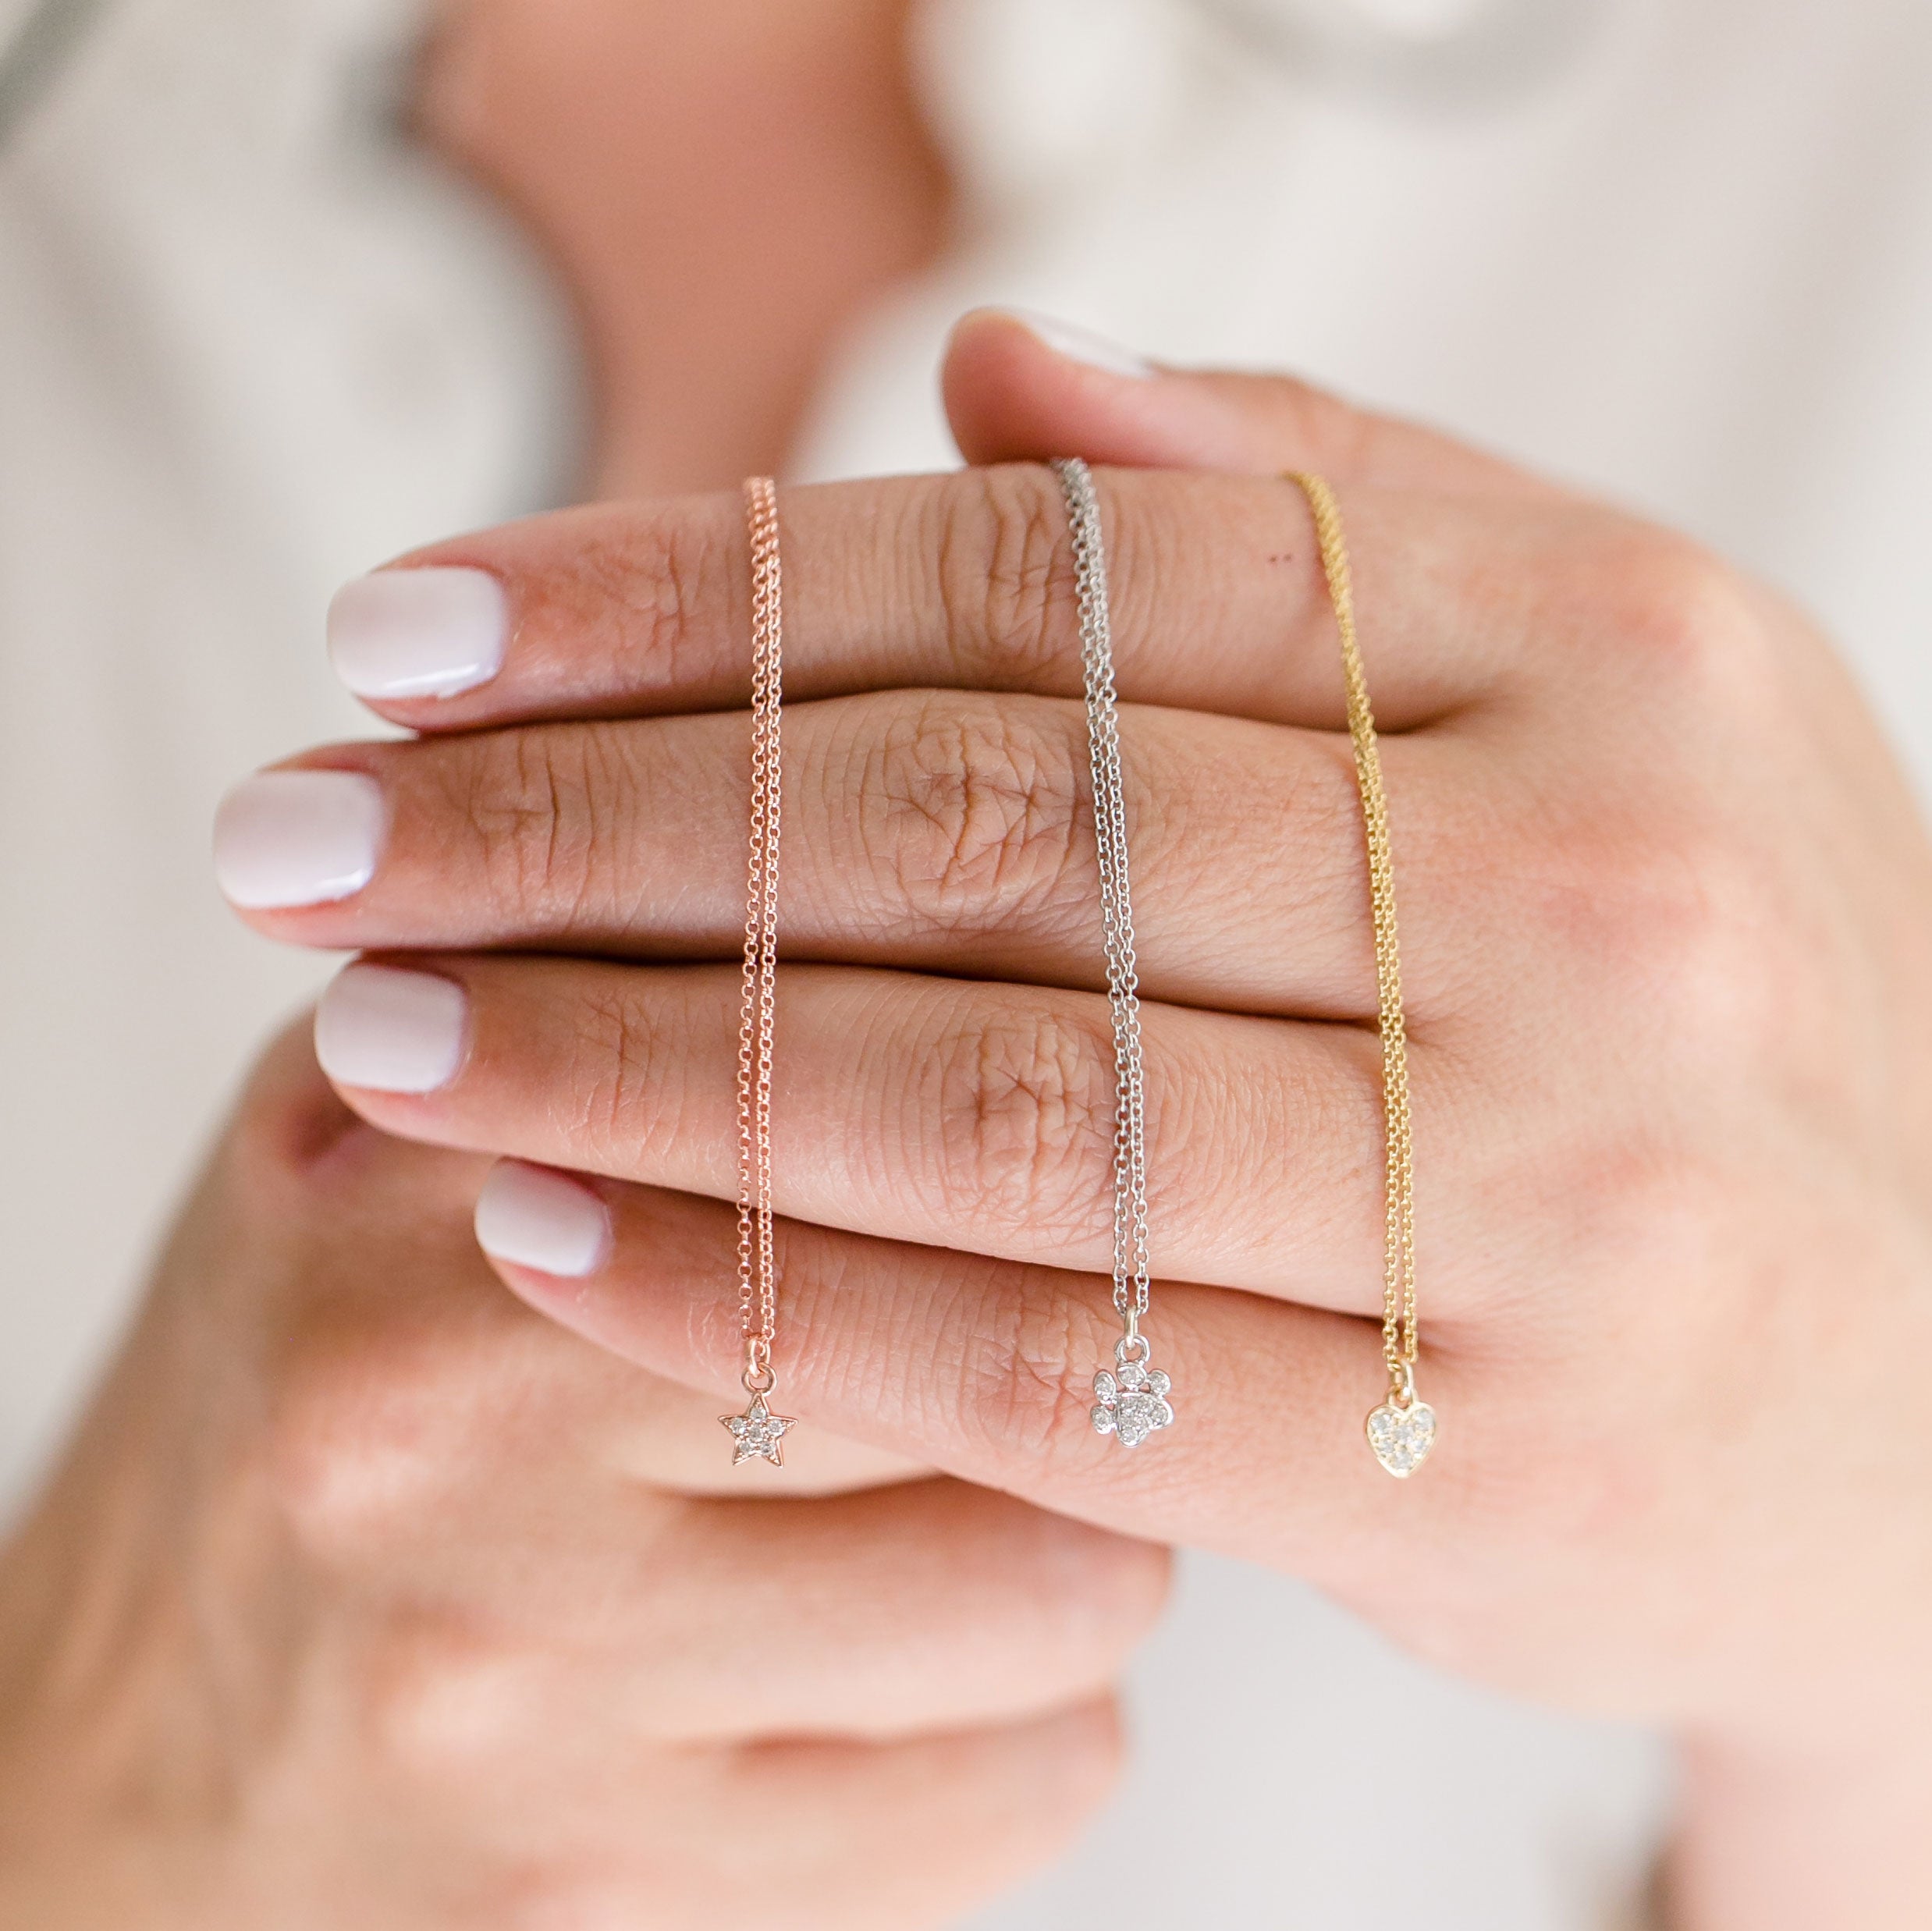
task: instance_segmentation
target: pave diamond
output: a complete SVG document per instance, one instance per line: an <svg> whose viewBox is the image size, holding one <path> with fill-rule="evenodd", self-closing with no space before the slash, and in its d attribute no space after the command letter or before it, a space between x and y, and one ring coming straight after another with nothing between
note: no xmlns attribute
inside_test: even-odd
<svg viewBox="0 0 1932 1931"><path fill-rule="evenodd" d="M1117 1370L1101 1370L1093 1379L1096 1404L1091 1411L1091 1421L1097 1433L1116 1435L1124 1447L1135 1447L1152 1433L1173 1424L1175 1413L1168 1398L1171 1385L1167 1374L1151 1368L1145 1357L1125 1359L1124 1346L1117 1351Z"/></svg>
<svg viewBox="0 0 1932 1931"><path fill-rule="evenodd" d="M795 1425L795 1419L771 1413L762 1395L754 1395L744 1414L718 1418L734 1438L733 1467L756 1458L782 1466L781 1438Z"/></svg>
<svg viewBox="0 0 1932 1931"><path fill-rule="evenodd" d="M1402 1407L1385 1401L1367 1417L1366 1429L1369 1444L1385 1471L1398 1478L1405 1478L1422 1464L1433 1447L1437 1428L1434 1410L1419 1400L1412 1400Z"/></svg>

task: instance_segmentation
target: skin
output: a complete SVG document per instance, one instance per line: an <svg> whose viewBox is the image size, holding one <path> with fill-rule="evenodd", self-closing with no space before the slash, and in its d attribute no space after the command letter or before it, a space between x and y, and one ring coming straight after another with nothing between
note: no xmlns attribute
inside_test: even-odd
<svg viewBox="0 0 1932 1931"><path fill-rule="evenodd" d="M1672 1727L1689 1766L1671 1906L1682 1926L1902 1926L1923 1919L1932 1883L1913 1826L1932 1794L1922 1606L1932 1582L1924 1421L1910 1377L1932 1340L1932 1038L1920 991L1932 965L1932 854L1891 756L1829 649L1798 612L1688 544L1421 431L1362 415L1288 382L1170 374L1141 382L1063 360L1005 318L965 325L945 376L967 473L787 492L787 845L776 1182L784 1228L784 1403L804 1422L1130 1536L1209 1546L1308 1576L1422 1654L1513 1691ZM459 540L407 560L489 568L511 595L515 641L501 676L463 697L389 707L421 740L333 747L306 759L375 776L392 814L376 879L349 900L252 918L286 942L375 950L464 988L471 1050L434 1094L345 1093L362 1117L396 1135L578 1170L611 1215L611 1257L584 1281L503 1270L529 1305L648 1372L723 1394L737 1361L730 1159L745 771L746 564L740 504L725 496L592 508ZM1156 1361L1174 1375L1178 1425L1131 1455L1090 1431L1088 1382L1113 1338L1104 1283L1112 1099L1069 552L1046 453L1076 446L1104 463L1148 1067ZM1344 503L1396 835L1419 1139L1426 1394L1444 1419L1435 1458L1407 1485L1376 1468L1359 1430L1379 1392L1379 1127L1368 908L1333 628L1293 466L1324 470Z"/></svg>
<svg viewBox="0 0 1932 1931"><path fill-rule="evenodd" d="M258 1070L158 1268L137 1327L56 1478L0 1557L0 1921L56 1931L699 1931L722 1923L886 1931L947 1922L1062 1849L1118 1774L1121 1748L1110 1681L1160 1609L1167 1556L819 1431L787 1441L785 1468L730 1477L714 1400L591 1347L506 1296L475 1250L468 1223L484 1162L410 1148L358 1123L319 1080L303 1028ZM704 485L780 463L829 345L862 304L940 245L947 190L915 111L900 47L904 2L687 6L648 0L463 0L449 8L423 63L420 131L520 216L577 301L598 406L593 487L606 492Z"/></svg>
<svg viewBox="0 0 1932 1931"><path fill-rule="evenodd" d="M1280 1560L1329 1585L1418 1645L1491 1680L1674 1724L1689 1759L1672 1915L1682 1926L1916 1926L1932 1890L1917 1848L1931 1775L1915 1608L1927 1568L1923 1424L1912 1395L1927 1318L1923 1026L1926 864L1909 807L1820 645L1788 612L1654 533L1288 385L1176 376L1126 387L977 326L948 371L955 423L976 459L1083 449L1099 461L1263 472L1324 466L1345 488L1389 748L1422 1086L1426 1389L1444 1411L1438 1457L1406 1490L1367 1464L1358 1430L1375 1392L1373 1080L1361 907L1327 640L1291 498L1255 497L1211 619L1176 616L1227 532L1148 508L1161 625L1124 628L1137 882L1169 1013L1341 1041L1272 1059L1222 1118L1263 1119L1294 1163L1261 1161L1220 1217L1248 1241L1202 1241L1213 1198L1188 1201L1220 1123L1157 1155L1157 1234L1203 1249L1159 1289L1160 1358L1177 1373L1182 1425L1127 1461L1083 1432L1084 1382L1105 1342L1091 1024L1096 909L1068 801L1066 737L1017 701L1071 690L1064 560L1052 506L997 525L1010 546L928 574L929 606L891 621L823 578L794 626L794 690L875 694L817 768L848 781L883 775L861 841L852 814L788 845L787 942L870 1012L907 966L1002 986L1023 1003L959 1010L928 1041L988 1040L928 1117L900 1044L867 1061L932 1183L878 1186L788 1166L787 1407L806 1417L781 1475L761 1468L763 1503L718 1501L716 1391L729 1384L726 1183L662 1129L703 1064L664 1053L645 981L728 953L742 737L593 741L576 791L532 785L571 768L565 738L503 741L413 822L478 860L473 811L499 834L469 926L420 890L416 930L382 896L413 860L403 836L367 903L368 943L496 945L517 931L606 960L588 1008L613 1043L539 1062L545 968L438 961L503 1044L495 1088L430 1101L350 1096L391 1128L586 1162L619 1237L589 1283L513 1273L506 1300L466 1232L483 1162L400 1150L349 1120L286 1042L257 1078L160 1271L142 1322L73 1454L0 1568L0 1919L65 1928L939 1922L1051 1852L1104 1787L1116 1752L1104 1679L1154 1612L1162 1559L1146 1546L951 1482L911 1480L905 1451L1053 1507ZM780 465L827 347L868 296L930 257L945 239L946 190L898 51L903 9L822 4L691 9L667 0L464 0L450 8L423 71L425 134L523 218L576 299L596 385L602 494L718 486ZM620 722L740 702L734 506L660 507L597 527L501 532L473 552L504 570L542 619L467 708L398 715L431 729L597 712ZM1196 817L1263 808L1211 781L1220 748L1195 747L1156 705L1249 721L1238 767L1270 786L1273 837L1245 866L1191 861ZM709 658L643 619L662 605L666 513L723 534ZM678 908L599 866L684 791ZM787 1116L818 1121L836 1155L850 1056L799 1061ZM935 1549L983 1557L971 1631L929 1624ZM542 1144L542 1109L588 1095L611 1102L591 1149ZM536 835L562 804L583 871L580 929L545 905L570 842ZM968 718L935 709L934 686L989 683L1013 701ZM968 1709L908 1631L968 1645ZM786 1605L781 1649L764 1617L720 1624L734 1586ZM1260 1448L1239 1432L1257 1378L1281 1392ZM784 1884L744 1862L758 1849L811 1874ZM585 565L621 566L601 609Z"/></svg>
<svg viewBox="0 0 1932 1931"><path fill-rule="evenodd" d="M945 1924L1059 1848L1111 1784L1120 1747L1109 1682L1160 1606L1162 1552L950 1479L907 1480L902 1460L826 1439L800 1443L753 1490L726 1477L716 1402L597 1351L501 1292L468 1234L482 1162L401 1145L357 1121L316 1073L304 1026L265 1060L171 1244L140 1326L67 1464L0 1571L0 1922L72 1931L136 1925L162 1931L699 1927L739 1922L831 1931Z"/></svg>
<svg viewBox="0 0 1932 1931"><path fill-rule="evenodd" d="M910 0L449 0L423 63L417 119L427 140L517 216L574 301L596 408L590 495L612 496L730 485L745 473L775 469L790 445L840 335L882 294L939 254L950 229L951 186L919 112L904 49Z"/></svg>

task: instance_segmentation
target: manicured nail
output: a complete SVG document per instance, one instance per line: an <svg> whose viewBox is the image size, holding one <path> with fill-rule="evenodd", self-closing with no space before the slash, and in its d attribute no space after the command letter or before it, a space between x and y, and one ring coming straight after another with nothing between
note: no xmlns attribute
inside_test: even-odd
<svg viewBox="0 0 1932 1931"><path fill-rule="evenodd" d="M1145 380L1159 373L1151 363L1108 339L1081 326L1029 310L1003 311L1061 357L1122 377Z"/></svg>
<svg viewBox="0 0 1932 1931"><path fill-rule="evenodd" d="M609 1212L601 1198L577 1182L550 1170L505 1160L493 1169L485 1181L474 1212L475 1233L481 1248L495 1259L559 1277L579 1278L591 1274L607 1259L613 1240Z"/></svg>
<svg viewBox="0 0 1932 1931"><path fill-rule="evenodd" d="M370 698L448 697L481 685L496 675L503 661L508 630L508 605L502 584L488 572L463 567L425 567L381 570L352 581L336 593L327 616L328 649L336 674L353 693Z"/></svg>
<svg viewBox="0 0 1932 1931"><path fill-rule="evenodd" d="M318 1059L325 1074L341 1084L396 1093L425 1093L446 1084L457 1072L465 1056L467 1041L467 999L460 985L439 975L358 962L346 967L327 989L317 1009L314 1033Z"/></svg>
<svg viewBox="0 0 1932 1931"><path fill-rule="evenodd" d="M374 779L359 773L328 769L262 772L241 782L221 801L215 825L215 865L219 887L234 905L252 909L297 907L338 900L360 890L374 875L383 839L385 815L382 792Z"/></svg>

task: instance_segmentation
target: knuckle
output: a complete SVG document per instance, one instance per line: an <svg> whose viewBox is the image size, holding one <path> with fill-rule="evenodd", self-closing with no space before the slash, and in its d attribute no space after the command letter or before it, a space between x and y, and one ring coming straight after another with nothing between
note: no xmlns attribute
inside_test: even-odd
<svg viewBox="0 0 1932 1931"><path fill-rule="evenodd" d="M1637 989L1644 997L1657 999L1664 1013L1704 1035L1732 1034L1745 1001L1760 982L1760 966L1753 893L1728 850L1705 838L1679 832L1658 838L1626 871L1621 919L1627 952L1635 965Z"/></svg>
<svg viewBox="0 0 1932 1931"><path fill-rule="evenodd" d="M608 726L586 725L512 729L478 740L458 766L457 794L449 802L480 861L486 897L504 915L524 921L538 914L574 921L592 908L601 874L600 857L606 840L622 843L625 828L609 822L611 813L621 811L628 790L613 768L612 740Z"/></svg>
<svg viewBox="0 0 1932 1931"><path fill-rule="evenodd" d="M389 1768L439 1783L453 1773L489 1773L540 1719L539 1659L524 1649L446 1613L397 1612L382 1620L360 1660L359 1717L366 1748L375 1759Z"/></svg>
<svg viewBox="0 0 1932 1931"><path fill-rule="evenodd" d="M641 570L634 554L621 560L620 582L633 637L625 657L665 691L684 691L708 687L715 682L716 612L732 596L743 568L734 541L740 517L736 503L726 508L723 520L671 516L648 522L643 532L645 554Z"/></svg>
<svg viewBox="0 0 1932 1931"><path fill-rule="evenodd" d="M1023 920L1031 924L1059 902L1077 850L1079 792L1071 746L1064 733L1042 732L997 701L959 702L936 698L900 710L883 737L872 781L861 786L861 835L866 846L865 873L892 893L893 903L877 908L879 915L941 931L1005 929Z"/></svg>
<svg viewBox="0 0 1932 1931"><path fill-rule="evenodd" d="M1759 979L1754 896L1733 855L1721 842L1680 826L1638 841L1620 869L1615 914L1625 960L1633 968L1633 988L1643 999L1657 1000L1665 1014L1690 1021L1699 1032L1735 1016L1731 1008Z"/></svg>
<svg viewBox="0 0 1932 1931"><path fill-rule="evenodd" d="M666 1148L684 1138L683 1082L666 1074L666 1062L676 1059L671 1042L682 1028L674 1010L655 1026L619 978L588 978L574 992L568 1017L570 1031L557 1103L563 1137L578 1162L628 1173L646 1163L653 1150Z"/></svg>
<svg viewBox="0 0 1932 1931"><path fill-rule="evenodd" d="M1665 690L1722 708L1719 715L1757 708L1775 676L1768 629L1750 590L1742 578L1713 554L1686 539L1646 531L1629 542L1616 544L1602 580L1607 586L1612 617L1625 650L1635 656L1643 673Z"/></svg>
<svg viewBox="0 0 1932 1931"><path fill-rule="evenodd" d="M959 1411L985 1445L1040 1462L1066 1443L1083 1439L1089 1408L1074 1366L1078 1344L1085 1329L1068 1296L1049 1287L1042 1292L1001 1293L993 1288L973 1329L975 1343L964 1360Z"/></svg>
<svg viewBox="0 0 1932 1931"><path fill-rule="evenodd" d="M1737 873L1713 871L1701 882L1695 903L1677 917L1662 941L1647 978L1668 988L1664 1012L1671 1044L1686 1056L1699 1055L1717 1072L1724 1062L1768 1067L1788 1042L1790 1021L1810 1003L1806 989L1817 962L1749 879Z"/></svg>
<svg viewBox="0 0 1932 1931"><path fill-rule="evenodd" d="M298 1549L323 1569L343 1569L378 1557L435 1505L463 1457L458 1437L475 1397L474 1368L453 1359L449 1344L429 1332L382 1321L364 1309L359 1315L317 1309L297 1317L268 1374L261 1468L275 1514Z"/></svg>
<svg viewBox="0 0 1932 1931"><path fill-rule="evenodd" d="M1071 659L1076 595L1071 551L1059 489L1049 472L1036 465L1013 465L970 470L937 499L940 520L938 548L939 595L955 650L973 673L973 681L994 685L1034 686L1052 680Z"/></svg>
<svg viewBox="0 0 1932 1931"><path fill-rule="evenodd" d="M1024 1234L1030 1247L1062 1254L1085 1250L1091 1230L1104 1224L1113 1127L1111 1050L1092 1023L1070 1011L1012 1000L972 1010L943 1041L936 1063L943 1178L950 1202L1009 1237Z"/></svg>
<svg viewBox="0 0 1932 1931"><path fill-rule="evenodd" d="M719 664L719 612L731 610L741 592L741 513L733 498L723 497L659 508L620 503L566 512L573 527L565 564L538 573L547 628L559 637L581 640L580 658L607 657L625 690L642 693L712 694L723 700L728 690L741 690L736 652L729 655L727 670Z"/></svg>
<svg viewBox="0 0 1932 1931"><path fill-rule="evenodd" d="M1563 899L1584 929L1565 935L1578 957L1598 960L1621 1009L1638 1013L1675 1056L1748 1051L1769 1038L1795 1001L1806 964L1767 875L1745 841L1704 808L1682 804L1655 818L1616 821L1575 832L1562 842Z"/></svg>

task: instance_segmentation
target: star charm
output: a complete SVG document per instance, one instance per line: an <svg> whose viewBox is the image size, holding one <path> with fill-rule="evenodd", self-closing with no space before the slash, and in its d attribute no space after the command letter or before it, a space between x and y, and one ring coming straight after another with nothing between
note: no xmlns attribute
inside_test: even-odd
<svg viewBox="0 0 1932 1931"><path fill-rule="evenodd" d="M718 1418L734 1437L733 1468L749 1460L762 1459L782 1466L781 1438L795 1425L795 1418L771 1414L762 1395L754 1395L745 1413Z"/></svg>

